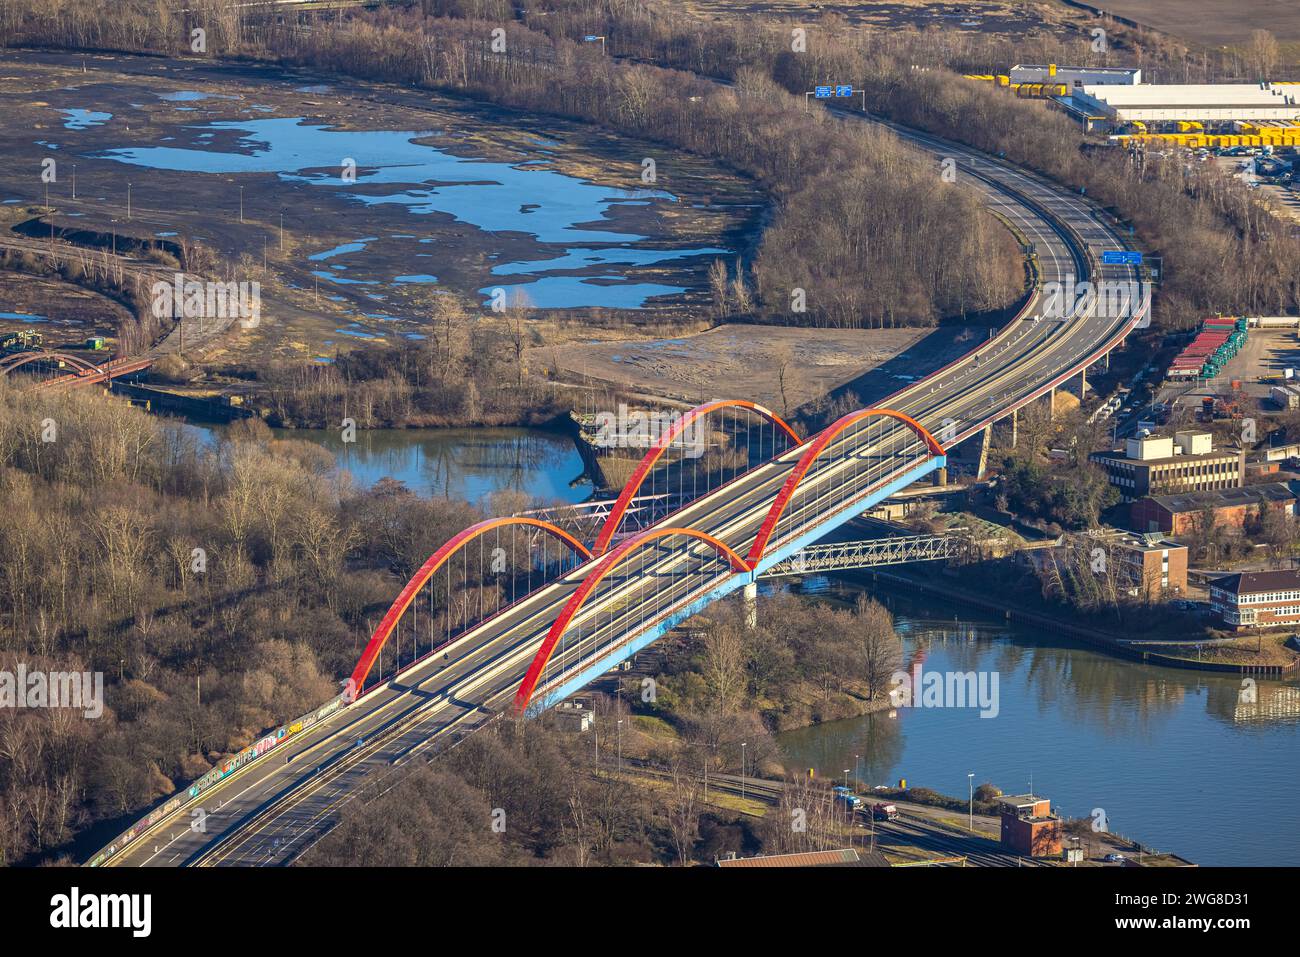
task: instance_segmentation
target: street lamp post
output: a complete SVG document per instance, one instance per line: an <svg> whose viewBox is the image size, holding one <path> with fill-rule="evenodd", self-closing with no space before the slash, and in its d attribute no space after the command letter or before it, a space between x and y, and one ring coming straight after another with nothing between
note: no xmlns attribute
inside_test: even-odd
<svg viewBox="0 0 1300 957"><path fill-rule="evenodd" d="M741 784L741 796L743 801L745 797L745 779L746 763L745 750L748 743L742 743Z"/></svg>
<svg viewBox="0 0 1300 957"><path fill-rule="evenodd" d="M968 825L968 829L973 832L973 771L968 774L969 798Z"/></svg>

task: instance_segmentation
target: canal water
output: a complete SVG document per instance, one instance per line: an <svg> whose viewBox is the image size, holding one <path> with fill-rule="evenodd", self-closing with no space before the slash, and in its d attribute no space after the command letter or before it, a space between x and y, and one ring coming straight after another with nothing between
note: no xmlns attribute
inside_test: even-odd
<svg viewBox="0 0 1300 957"><path fill-rule="evenodd" d="M984 719L976 709L915 707L791 731L777 738L791 768L815 768L820 777L843 778L845 768L855 768L864 785L908 783L965 798L970 771L976 786L989 781L1008 793L1033 792L1049 798L1062 816L1106 819L1109 830L1205 865L1300 865L1300 829L1295 826L1295 800L1300 774L1300 684L1258 680L1252 704L1239 677L1140 665L1100 654L1088 646L1041 629L1008 624L979 611L909 594L876 589L870 592L893 610L908 661L916 649L924 650L924 671L998 673L998 714Z"/></svg>

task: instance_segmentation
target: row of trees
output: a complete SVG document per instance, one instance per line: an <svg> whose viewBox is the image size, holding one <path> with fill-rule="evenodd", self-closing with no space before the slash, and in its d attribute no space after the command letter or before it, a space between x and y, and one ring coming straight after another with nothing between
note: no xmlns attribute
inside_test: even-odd
<svg viewBox="0 0 1300 957"><path fill-rule="evenodd" d="M257 381L273 422L290 427L337 427L343 417L353 418L360 428L532 424L550 419L562 412L561 396L539 376L530 375L524 350L539 341L524 307L512 307L503 317L477 318L451 295L433 298L428 322L420 340L399 340L397 344L337 353L332 363L286 360L254 361L238 372Z"/></svg>
<svg viewBox="0 0 1300 957"><path fill-rule="evenodd" d="M695 634L685 656L675 657L659 684L657 699L650 709L673 720L683 738L717 755L740 754L727 743L766 730L773 731L856 714L885 698L891 677L899 668L901 648L888 611L878 603L862 596L852 609L836 608L783 593L758 599L754 620L741 601L720 603L685 627ZM751 755L760 766L767 754L764 746L751 744Z"/></svg>

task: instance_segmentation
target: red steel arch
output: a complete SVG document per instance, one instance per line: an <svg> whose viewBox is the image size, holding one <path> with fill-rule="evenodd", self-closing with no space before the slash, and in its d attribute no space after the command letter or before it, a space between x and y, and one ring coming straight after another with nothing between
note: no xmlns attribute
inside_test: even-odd
<svg viewBox="0 0 1300 957"><path fill-rule="evenodd" d="M532 662L516 694L515 707L522 713L526 708L554 649L570 623L597 585L629 554L655 539L671 536L686 536L697 539L709 545L722 557L726 558L734 572L750 571L751 567L738 553L712 535L692 528L674 528L650 529L629 538L603 557L570 597L553 624Z"/></svg>
<svg viewBox="0 0 1300 957"><path fill-rule="evenodd" d="M81 358L58 352L24 352L14 354L0 359L0 376L6 375L19 367L32 362L57 360L68 364L83 374L101 372L100 367Z"/></svg>
<svg viewBox="0 0 1300 957"><path fill-rule="evenodd" d="M797 447L802 441L792 428L779 416L765 407L747 400L718 400L693 407L663 433L645 455L637 468L626 483L593 545L593 553L598 556L605 553L631 501L658 460L691 423L714 411L725 408L743 408L755 412L783 430L793 441Z"/></svg>
<svg viewBox="0 0 1300 957"><path fill-rule="evenodd" d="M437 550L418 570L392 604L363 651L349 682L354 697L360 695L365 680L382 648L415 596L434 574L452 555L469 542L491 530L504 526L523 525L537 528L568 544L586 560L592 555L585 545L559 527L542 520L525 517L492 518L472 525L456 535Z"/></svg>
<svg viewBox="0 0 1300 957"><path fill-rule="evenodd" d="M895 419L907 425L925 442L934 457L945 455L945 450L927 429L914 419L904 413L885 408L868 408L847 414L823 430L808 447L800 458L775 499L746 558L750 566L755 567L761 558L781 516L804 477L815 461L832 441L850 426L864 419L876 416L883 416Z"/></svg>

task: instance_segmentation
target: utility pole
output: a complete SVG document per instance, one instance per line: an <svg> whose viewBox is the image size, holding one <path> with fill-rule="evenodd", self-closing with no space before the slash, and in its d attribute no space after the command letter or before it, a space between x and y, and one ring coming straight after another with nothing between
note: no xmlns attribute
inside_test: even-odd
<svg viewBox="0 0 1300 957"><path fill-rule="evenodd" d="M742 743L741 785L741 792L742 802L745 798L745 770L746 766L745 751L747 743Z"/></svg>

